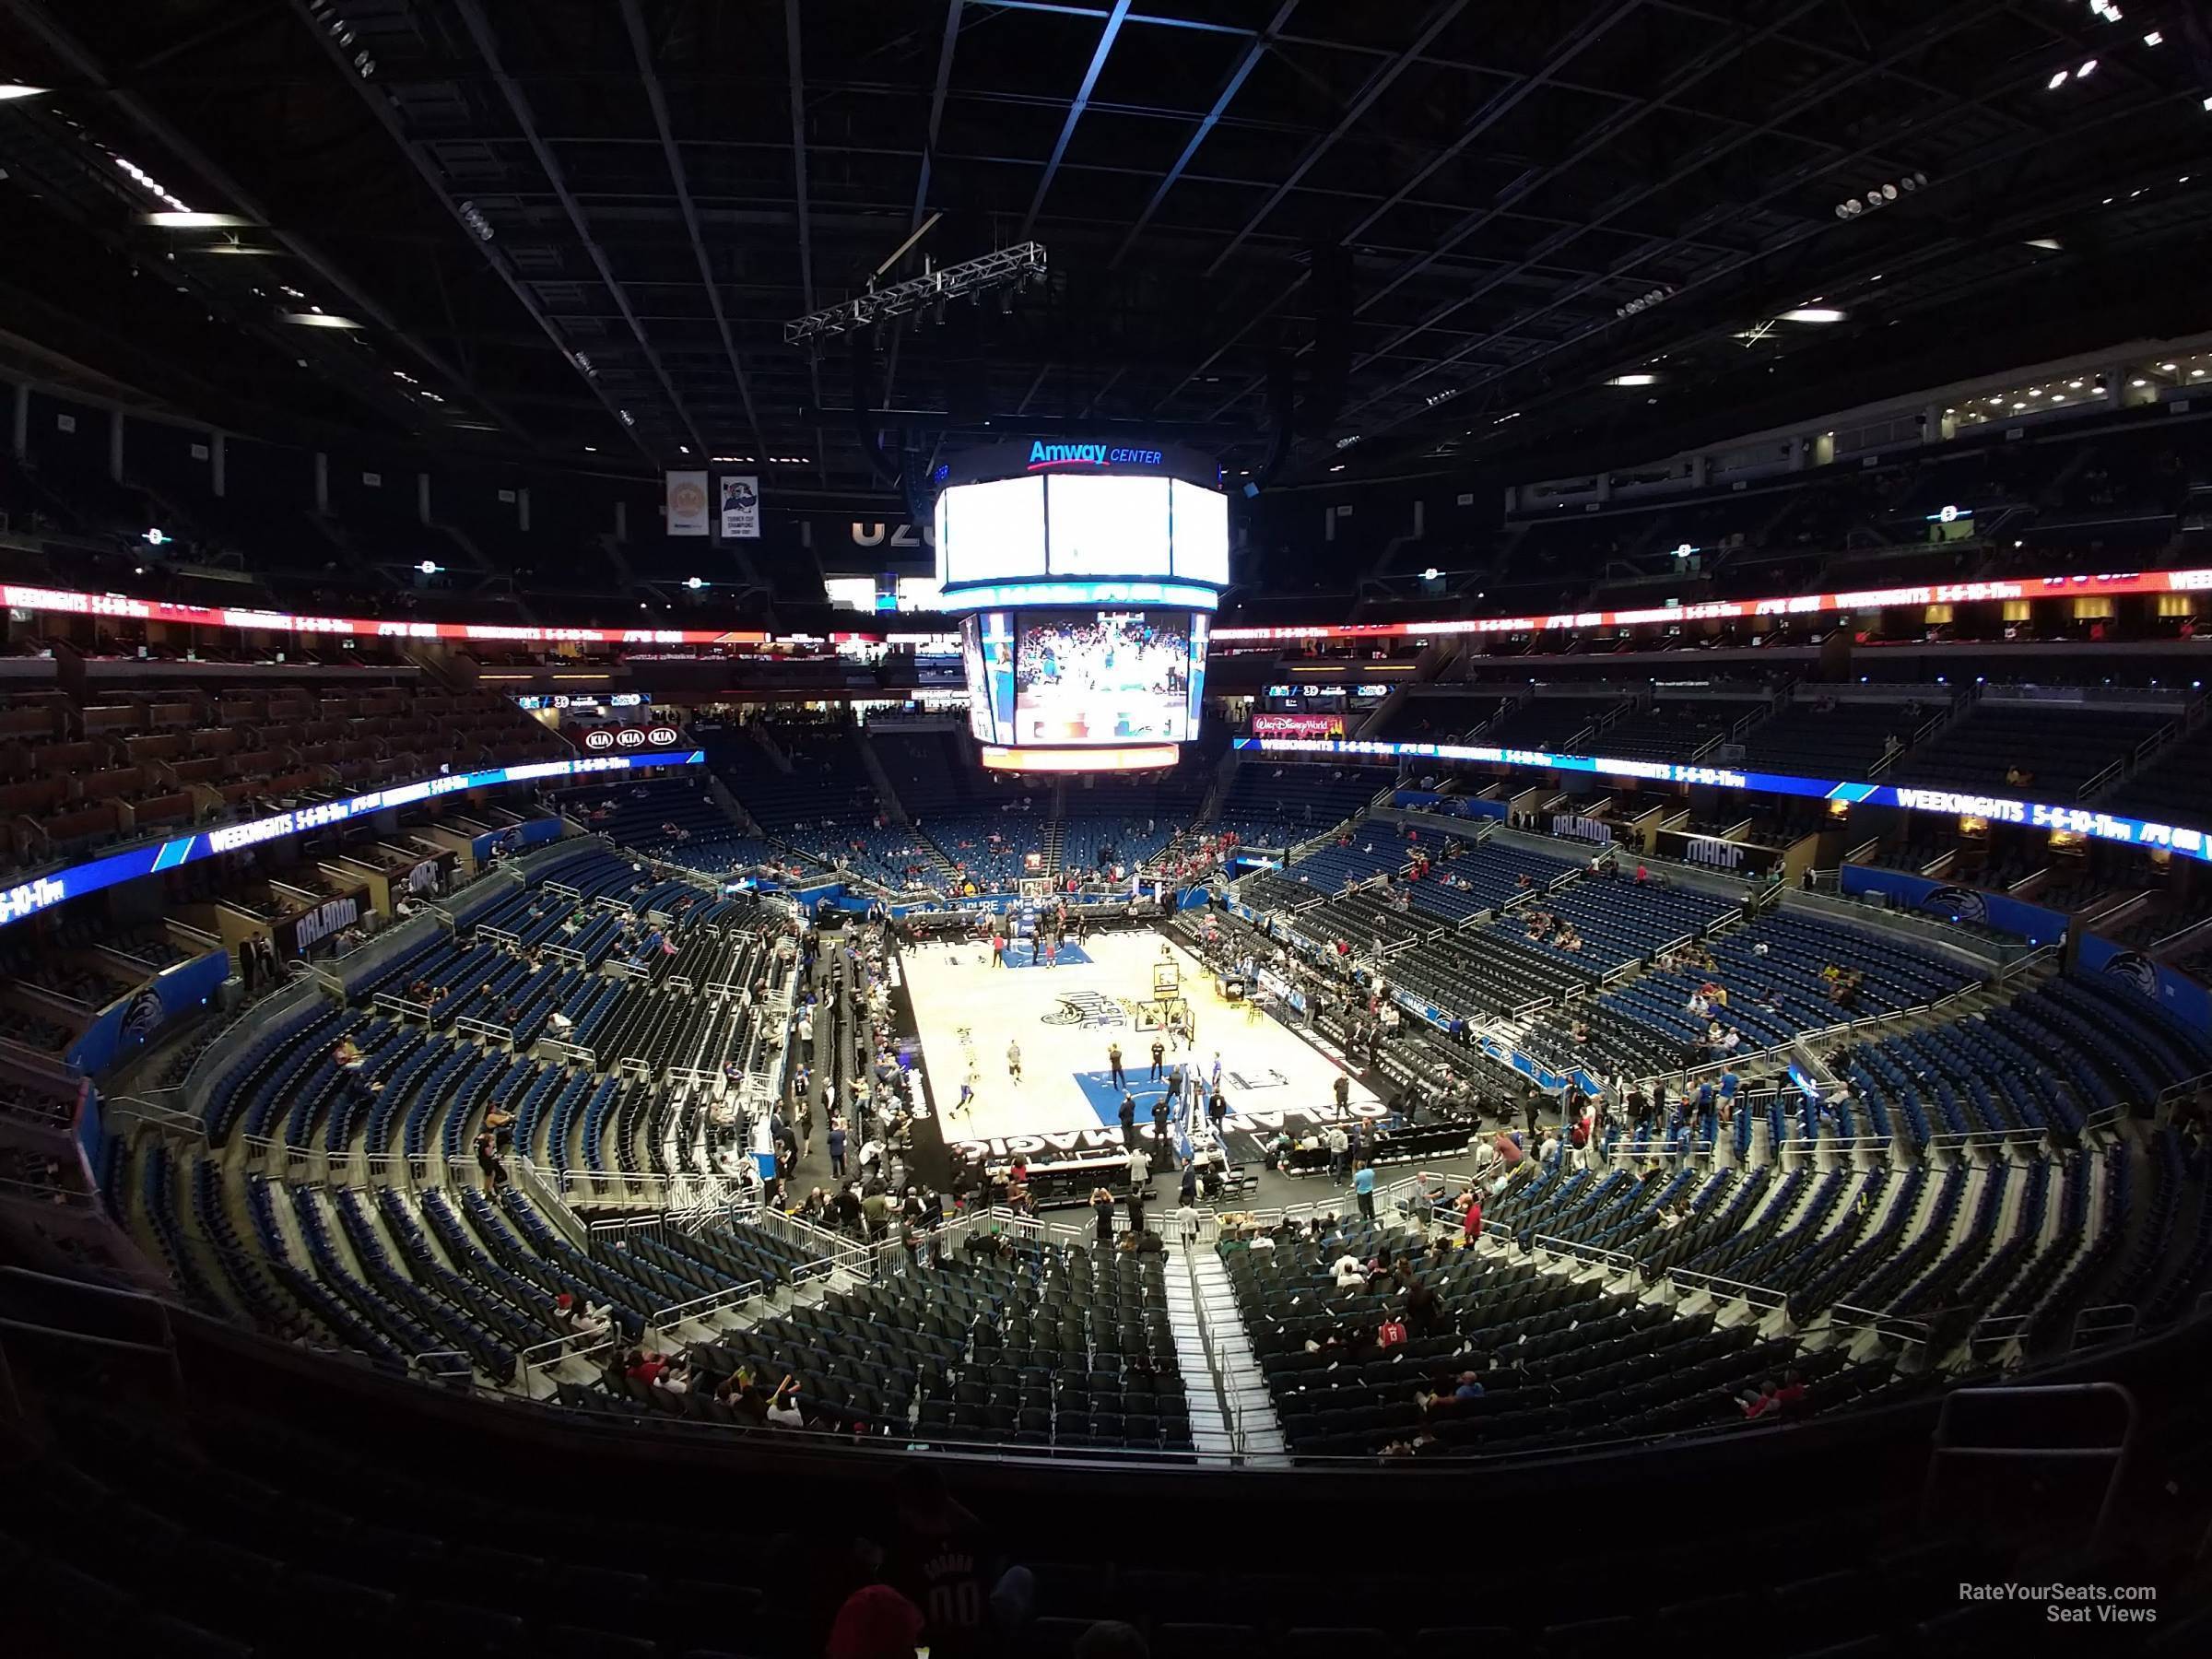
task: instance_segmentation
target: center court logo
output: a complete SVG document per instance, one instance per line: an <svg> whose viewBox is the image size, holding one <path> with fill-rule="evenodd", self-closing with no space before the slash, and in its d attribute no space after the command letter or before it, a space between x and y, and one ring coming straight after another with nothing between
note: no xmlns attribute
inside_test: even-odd
<svg viewBox="0 0 2212 1659"><path fill-rule="evenodd" d="M1126 1011L1118 1001L1097 992L1063 993L1057 1010L1041 1016L1040 1022L1047 1026L1095 1028L1124 1027L1129 1023Z"/></svg>

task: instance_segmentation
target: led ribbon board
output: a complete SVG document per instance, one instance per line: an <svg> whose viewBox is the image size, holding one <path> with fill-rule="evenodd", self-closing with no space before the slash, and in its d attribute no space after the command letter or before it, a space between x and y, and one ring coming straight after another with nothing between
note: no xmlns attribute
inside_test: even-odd
<svg viewBox="0 0 2212 1659"><path fill-rule="evenodd" d="M1618 777L1664 783L1693 784L1841 801L1854 805L1885 806L2072 833L2136 847L2164 850L2212 864L2212 832L2129 818L2086 807L2030 802L2011 797L1908 785L1824 780L1744 771L1701 764L1552 754L1545 751L1483 746L1241 736L1233 740L1235 748L1343 759L1404 759L1488 763Z"/></svg>
<svg viewBox="0 0 2212 1659"><path fill-rule="evenodd" d="M1966 582L1731 601L1712 601L1627 610L1417 622L1217 629L1216 643L1379 638L1404 638L1638 626L1663 623L1804 616L1827 612L2002 601L2181 593L2212 593L2212 569Z"/></svg>
<svg viewBox="0 0 2212 1659"><path fill-rule="evenodd" d="M1631 610L1418 622L1220 629L1212 637L1221 644L1327 639L1407 638L1804 615L1832 611L2006 600L2212 592L2212 568L2178 571L1999 580L1691 604ZM324 617L141 600L123 595L0 583L0 602L14 609L209 627L362 638L436 639L518 643L738 645L826 643L819 636L770 634L763 630L564 628ZM1050 604L1153 604L1213 608L1215 598L1188 582L1154 584L1163 590L1136 597L1124 582L1105 585L1112 591L1081 591L1072 582L1038 601ZM1006 594L983 589L961 595L963 607L1008 603ZM882 635L863 632L830 636L833 639L879 639Z"/></svg>
<svg viewBox="0 0 2212 1659"><path fill-rule="evenodd" d="M417 780L355 796L210 829L155 843L141 845L33 878L0 891L0 927L87 894L227 853L448 794L502 784L631 771L658 766L704 765L704 749L607 756L532 763Z"/></svg>

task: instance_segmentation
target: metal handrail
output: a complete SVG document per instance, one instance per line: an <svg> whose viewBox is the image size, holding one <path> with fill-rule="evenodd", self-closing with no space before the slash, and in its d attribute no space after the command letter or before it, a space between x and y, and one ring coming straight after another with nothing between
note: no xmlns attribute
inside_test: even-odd
<svg viewBox="0 0 2212 1659"><path fill-rule="evenodd" d="M648 1312L644 1322L651 1330L663 1331L686 1319L695 1319L752 1300L763 1294L766 1287L764 1281L754 1279L740 1282L694 1299Z"/></svg>
<svg viewBox="0 0 2212 1659"><path fill-rule="evenodd" d="M1924 1530L1932 1523L1938 1477L1946 1459L1966 1458L2005 1462L2109 1460L2112 1465L2088 1544L2092 1556L2100 1551L2108 1533L2140 1423L2140 1412L2133 1392L2110 1380L2080 1383L1994 1386L1955 1390L1943 1396L1920 1500L1920 1520ZM1961 1406L1992 1400L2079 1399L2092 1396L2117 1398L2124 1414L2118 1441L2109 1445L2030 1446L1964 1445L1953 1441L1954 1419Z"/></svg>
<svg viewBox="0 0 2212 1659"><path fill-rule="evenodd" d="M445 1347L428 1350L409 1357L409 1368L428 1375L442 1379L460 1376L473 1377L475 1369L473 1359L465 1351L455 1348ZM427 1366L424 1362L432 1359L456 1359L462 1362L459 1369L436 1369Z"/></svg>

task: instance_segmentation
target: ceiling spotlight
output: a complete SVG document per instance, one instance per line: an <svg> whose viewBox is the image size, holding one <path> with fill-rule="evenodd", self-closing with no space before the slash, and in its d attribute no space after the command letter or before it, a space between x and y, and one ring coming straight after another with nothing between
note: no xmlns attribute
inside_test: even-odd
<svg viewBox="0 0 2212 1659"><path fill-rule="evenodd" d="M2057 239L2050 237L2041 237L2028 240L2024 245L2053 252L2062 251L2062 244Z"/></svg>
<svg viewBox="0 0 2212 1659"><path fill-rule="evenodd" d="M417 571L425 575L432 575L439 572L441 567L431 560L425 559L415 567Z"/></svg>
<svg viewBox="0 0 2212 1659"><path fill-rule="evenodd" d="M2154 29L2144 35L2143 42L2146 46L2155 48L2163 43L2163 37L2160 31Z"/></svg>
<svg viewBox="0 0 2212 1659"><path fill-rule="evenodd" d="M2069 77L2067 71L2061 70L2054 73L2048 81L2046 85L2046 90L2053 90L2064 86Z"/></svg>
<svg viewBox="0 0 2212 1659"><path fill-rule="evenodd" d="M13 83L0 83L0 102L9 101L45 95L49 88Z"/></svg>
<svg viewBox="0 0 2212 1659"><path fill-rule="evenodd" d="M1887 200L1895 200L1900 193L1897 184L1892 182L1882 185L1880 191L1881 195Z"/></svg>
<svg viewBox="0 0 2212 1659"><path fill-rule="evenodd" d="M1638 387L1654 384L1658 378L1655 374L1645 372L1634 372L1613 377L1605 383L1618 387Z"/></svg>
<svg viewBox="0 0 2212 1659"><path fill-rule="evenodd" d="M1845 320L1848 313L1841 309L1823 306L1804 306L1782 312L1779 320L1802 324L1833 324Z"/></svg>
<svg viewBox="0 0 2212 1659"><path fill-rule="evenodd" d="M359 330L363 324L349 318L335 314L318 312L296 312L283 313L283 320L295 324L312 327L346 330Z"/></svg>
<svg viewBox="0 0 2212 1659"><path fill-rule="evenodd" d="M246 226L253 222L244 218L231 214L189 211L157 211L146 215L144 222L154 227L176 229L230 228Z"/></svg>
<svg viewBox="0 0 2212 1659"><path fill-rule="evenodd" d="M482 241L488 242L494 239L494 229L486 217L472 200L465 200L458 205L457 212L466 227Z"/></svg>
<svg viewBox="0 0 2212 1659"><path fill-rule="evenodd" d="M2076 79L2085 79L2092 74L2098 65L2098 60L2092 58L2082 63L2074 73Z"/></svg>
<svg viewBox="0 0 2212 1659"><path fill-rule="evenodd" d="M687 579L684 584L687 589L696 592L704 588L708 583L702 579L695 575Z"/></svg>

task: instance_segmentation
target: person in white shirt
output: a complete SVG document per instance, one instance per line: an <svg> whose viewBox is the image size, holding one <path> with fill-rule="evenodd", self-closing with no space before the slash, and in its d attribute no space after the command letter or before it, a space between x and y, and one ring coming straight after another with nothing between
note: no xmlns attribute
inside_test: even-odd
<svg viewBox="0 0 2212 1659"><path fill-rule="evenodd" d="M1355 1255L1347 1253L1332 1265L1335 1287L1341 1289L1356 1288L1364 1283L1367 1276L1365 1265Z"/></svg>
<svg viewBox="0 0 2212 1659"><path fill-rule="evenodd" d="M768 1406L765 1415L768 1422L779 1427L795 1429L804 1427L803 1416L797 1405L796 1382L787 1377L778 1389Z"/></svg>
<svg viewBox="0 0 2212 1659"><path fill-rule="evenodd" d="M574 1026L572 1018L556 1008L549 1014L547 1023L552 1034L557 1038L564 1039L572 1032Z"/></svg>
<svg viewBox="0 0 2212 1659"><path fill-rule="evenodd" d="M1148 1182L1150 1173L1149 1160L1141 1145L1130 1148L1127 1159L1128 1180L1132 1187L1143 1186Z"/></svg>

